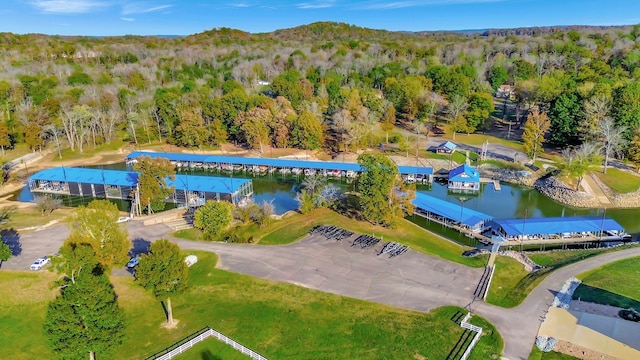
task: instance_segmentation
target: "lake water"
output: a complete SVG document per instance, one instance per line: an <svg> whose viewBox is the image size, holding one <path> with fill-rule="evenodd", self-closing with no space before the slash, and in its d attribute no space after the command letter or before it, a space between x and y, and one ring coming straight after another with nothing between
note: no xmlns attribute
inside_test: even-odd
<svg viewBox="0 0 640 360"><path fill-rule="evenodd" d="M429 186L418 186L418 191L425 193L456 204L464 204L464 207L485 213L495 218L550 217L567 216L602 215L605 209L577 209L561 204L542 195L534 189L506 184L501 184L501 191L495 191L492 184L483 184L480 192L475 195L454 194L448 191L446 185L435 182ZM257 204L266 201L273 202L277 215L298 208L298 203L296 199L296 192L303 177L288 176L284 177L278 174L254 177L248 174L237 173L233 176L253 179L254 200ZM606 209L606 216L614 219L620 223L628 232L633 234L640 233L640 209ZM330 180L329 183L337 185L345 191L353 190L353 184L344 180ZM15 194L14 199L21 201L31 201L31 194L26 186L21 192ZM224 173L197 171L189 171L188 174L211 176L229 176ZM76 205L92 200L72 197L68 197L65 202L69 205ZM127 168L123 163L102 166L106 169L123 170ZM117 203L121 209L126 210L126 202Z"/></svg>

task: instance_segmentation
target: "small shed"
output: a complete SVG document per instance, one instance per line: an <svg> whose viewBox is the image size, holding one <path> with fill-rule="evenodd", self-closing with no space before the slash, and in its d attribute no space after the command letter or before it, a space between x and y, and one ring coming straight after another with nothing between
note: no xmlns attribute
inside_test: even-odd
<svg viewBox="0 0 640 360"><path fill-rule="evenodd" d="M463 164L453 169L449 172L448 187L449 190L460 191L480 191L480 175L476 168L470 166L466 164Z"/></svg>
<svg viewBox="0 0 640 360"><path fill-rule="evenodd" d="M446 141L435 148L436 153L440 153L449 154L453 153L457 147L457 145L449 141Z"/></svg>

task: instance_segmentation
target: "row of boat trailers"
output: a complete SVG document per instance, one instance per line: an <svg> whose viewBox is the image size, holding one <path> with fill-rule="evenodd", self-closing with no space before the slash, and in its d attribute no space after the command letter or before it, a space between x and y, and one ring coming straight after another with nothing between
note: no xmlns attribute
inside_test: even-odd
<svg viewBox="0 0 640 360"><path fill-rule="evenodd" d="M322 225L314 227L310 232L310 235L317 234L329 240L334 240L340 242L345 239L349 238L353 236L353 232L331 225ZM383 246L377 253L377 256L389 254L389 259L406 253L409 247L395 242L386 242ZM363 234L355 238L351 243L351 247L360 247L361 249L365 249L376 246L382 240L374 236Z"/></svg>

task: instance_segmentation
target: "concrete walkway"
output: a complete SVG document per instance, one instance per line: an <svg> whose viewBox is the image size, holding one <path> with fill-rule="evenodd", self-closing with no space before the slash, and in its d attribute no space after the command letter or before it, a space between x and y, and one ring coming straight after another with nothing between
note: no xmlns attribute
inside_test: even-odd
<svg viewBox="0 0 640 360"><path fill-rule="evenodd" d="M582 184L586 191L596 197L602 206L607 207L611 206L612 204L610 200L606 195L597 182L593 178L594 175L590 173L584 176Z"/></svg>

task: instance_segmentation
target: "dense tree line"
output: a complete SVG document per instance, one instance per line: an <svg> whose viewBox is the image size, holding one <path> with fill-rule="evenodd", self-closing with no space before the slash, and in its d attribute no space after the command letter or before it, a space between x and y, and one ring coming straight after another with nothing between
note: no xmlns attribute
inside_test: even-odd
<svg viewBox="0 0 640 360"><path fill-rule="evenodd" d="M267 146L278 147L356 149L377 143L374 128L390 129L398 122L414 128L450 120L454 131L468 133L487 128L493 105L491 94L504 82L515 87L521 120L533 109L548 115L550 123L549 145L563 148L602 138L601 121L610 117L627 142L622 147L630 156L640 121L640 65L639 26L556 28L551 31L519 31L472 33L404 33L365 29L345 24L319 23L259 35L226 28L216 29L186 37L172 38L126 36L101 38L0 34L0 146L4 150L23 142L35 151L48 144L80 151L121 138L138 144L159 141L189 147L213 146L226 142L236 142L261 151Z"/></svg>

